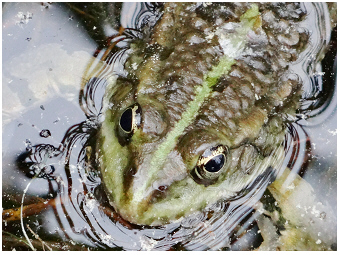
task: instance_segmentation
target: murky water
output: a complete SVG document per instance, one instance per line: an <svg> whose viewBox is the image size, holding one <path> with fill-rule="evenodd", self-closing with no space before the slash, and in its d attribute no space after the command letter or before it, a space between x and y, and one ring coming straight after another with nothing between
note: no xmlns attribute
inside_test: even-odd
<svg viewBox="0 0 340 255"><path fill-rule="evenodd" d="M35 249L72 250L102 249L147 250L206 250L210 249L241 250L255 249L264 241L256 219L262 214L255 205L265 192L268 182L273 181L273 172L269 171L253 183L247 193L232 201L220 202L200 213L191 215L180 222L154 228L130 224L120 217L108 204L96 166L93 145L101 120L102 98L108 80L116 73L125 73L122 64L128 53L128 41L131 36L111 37L108 42L118 41L119 52L107 56L106 63L100 59L105 57L107 44L103 40L118 32L120 22L123 27L149 29L159 18L158 5L126 3L122 5L108 4L104 9L113 14L108 21L103 22L102 30L88 17L94 14L79 15L81 6L75 5L13 3L4 5L3 12L3 167L3 209L19 208L24 194L24 205L32 205L31 215L20 220L3 220L3 250L31 249L24 235L28 235ZM303 25L310 33L311 38L308 50L290 67L304 82L304 97L298 120L290 126L285 145L287 155L285 164L312 184L319 200L329 205L329 216L336 211L336 29L331 36L331 26L326 20L328 15L323 4L306 4L308 16ZM315 61L321 48L327 44L332 37L331 48L322 63ZM336 229L334 225L327 225L328 230L336 241ZM141 36L137 30L126 30L134 36Z"/></svg>

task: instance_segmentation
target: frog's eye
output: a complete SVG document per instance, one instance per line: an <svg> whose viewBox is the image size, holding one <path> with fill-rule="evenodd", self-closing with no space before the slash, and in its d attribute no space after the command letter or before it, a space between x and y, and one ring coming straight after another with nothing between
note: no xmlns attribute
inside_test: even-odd
<svg viewBox="0 0 340 255"><path fill-rule="evenodd" d="M134 104L126 109L122 114L119 121L119 125L121 130L127 135L131 135L140 127L141 123L141 107L138 105L140 104Z"/></svg>
<svg viewBox="0 0 340 255"><path fill-rule="evenodd" d="M198 160L196 167L192 170L192 175L195 181L200 184L209 185L215 182L222 171L224 166L226 162L226 156L228 151L226 146L221 145L217 145L219 146L212 147L205 150Z"/></svg>

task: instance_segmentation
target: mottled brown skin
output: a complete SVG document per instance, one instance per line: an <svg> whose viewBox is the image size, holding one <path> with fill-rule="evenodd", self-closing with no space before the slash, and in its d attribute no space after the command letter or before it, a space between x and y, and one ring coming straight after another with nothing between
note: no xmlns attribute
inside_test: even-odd
<svg viewBox="0 0 340 255"><path fill-rule="evenodd" d="M136 42L131 46L132 51L125 64L126 77L118 77L116 81L108 90L106 99L108 103L98 145L98 159L109 199L114 207L125 219L136 224L161 225L178 219L222 199L230 199L249 186L254 179L270 167L276 169L282 163L283 153L282 145L288 116L294 117L300 95L300 82L298 76L287 72L290 63L296 60L308 41L308 35L297 27L305 14L299 5L291 3L281 5L276 3L258 4L259 14L250 18L252 26L247 33L242 51L234 59L230 70L219 77L209 93L199 105L198 110L179 135L174 136L173 145L166 147L169 134L173 132L195 99L198 87L207 80L207 76L226 54L226 49L216 31L220 31L228 38L236 33L234 28L248 18L244 14L253 7L247 3L215 3L206 6L184 3L166 3L164 9L164 13L148 37ZM208 182L198 182L192 174L199 158L205 150L219 144L227 147L226 162L217 178ZM137 102L142 110L142 122L129 139L122 138L119 129L119 119L125 110ZM161 167L154 172L155 165ZM164 156L160 148L167 152ZM223 28L227 23L232 26Z"/></svg>

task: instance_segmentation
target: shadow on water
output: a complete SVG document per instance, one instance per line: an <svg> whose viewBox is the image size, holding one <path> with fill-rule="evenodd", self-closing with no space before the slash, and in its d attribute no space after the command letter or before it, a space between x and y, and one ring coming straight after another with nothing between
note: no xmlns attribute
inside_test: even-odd
<svg viewBox="0 0 340 255"><path fill-rule="evenodd" d="M256 219L262 213L253 205L264 196L269 196L265 187L275 179L275 171L270 168L250 184L244 192L232 200L219 202L199 213L186 217L183 221L159 227L138 226L127 222L116 213L107 200L97 166L95 146L98 131L102 120L103 98L108 81L114 74L124 73L123 64L128 53L129 43L151 29L160 16L162 6L158 4L117 4L71 3L64 6L52 5L48 8L62 8L68 10L69 19L78 16L77 26L82 24L96 43L96 49L88 50L95 58L89 58L80 82L81 86L79 96L73 96L72 104L69 100L56 99L42 105L17 119L28 121L23 124L14 118L3 130L3 134L14 132L9 128L30 128L36 132L33 137L32 131L25 133L24 150L18 153L16 158L6 159L10 166L3 174L3 209L20 208L23 191L30 182L30 187L24 197L25 212L23 216L27 233L36 249L81 250L91 249L96 250L106 249L141 250L149 249L160 250L206 250L210 249L237 250L250 250L258 248L263 241ZM304 83L304 96L297 120L287 126L285 145L286 156L284 165L303 177L308 174L314 155L315 140L306 129L315 127L334 114L336 107L336 27L332 32L330 48L320 66L306 71L309 81ZM25 240L19 219L11 220L17 213L3 215L3 250L28 250L29 246ZM57 125L41 128L36 128L33 116L39 116L48 111L43 120ZM111 26L97 26L108 13L112 14L110 18ZM76 115L71 126L68 116ZM319 127L317 132L324 133L325 127ZM38 133L40 142L32 142ZM119 30L120 25L131 29ZM55 117L54 111L65 118ZM44 143L42 139L50 139L50 143ZM13 179L4 185L7 179Z"/></svg>

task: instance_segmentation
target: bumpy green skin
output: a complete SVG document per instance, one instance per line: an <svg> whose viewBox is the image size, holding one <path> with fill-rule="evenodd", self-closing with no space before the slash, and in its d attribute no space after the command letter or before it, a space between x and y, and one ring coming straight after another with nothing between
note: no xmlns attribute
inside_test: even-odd
<svg viewBox="0 0 340 255"><path fill-rule="evenodd" d="M282 143L284 139L287 116L294 116L298 103L301 85L295 75L287 75L289 63L296 60L308 41L307 35L298 30L298 25L304 14L296 4L281 5L277 4L219 3L201 5L185 3L167 3L164 8L164 14L152 31L151 36L132 45L132 52L125 65L128 75L117 79L107 90L105 115L97 145L98 160L109 199L112 205L123 218L133 223L145 225L162 225L179 219L223 199L227 200L234 197L269 167L276 169L282 164L284 153ZM198 184L191 174L201 154L208 148L221 144L228 147L227 160L217 180L211 185ZM122 143L118 131L119 119L124 110L135 103L139 103L142 110L142 124L128 143Z"/></svg>

